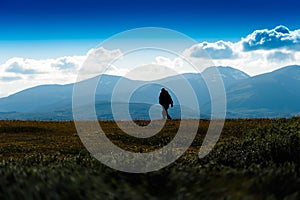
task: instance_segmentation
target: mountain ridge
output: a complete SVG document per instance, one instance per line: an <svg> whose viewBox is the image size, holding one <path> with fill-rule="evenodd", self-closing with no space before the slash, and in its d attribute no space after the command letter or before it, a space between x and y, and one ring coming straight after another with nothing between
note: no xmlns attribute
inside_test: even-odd
<svg viewBox="0 0 300 200"><path fill-rule="evenodd" d="M300 113L300 94L296 93L300 90L300 65L290 65L267 73L255 76L251 76L241 71L228 66L217 66L223 81L225 90L227 95L227 118L270 117L288 117L292 115L296 115ZM0 99L0 119L18 119L18 114L23 115L22 119L26 119L26 113L33 115L50 112L59 113L62 110L71 108L72 100L73 84L67 84L63 85L55 84L42 85L27 89ZM132 105L137 105L139 103L143 103L147 105L157 104L157 100L160 88L165 84L180 88L180 78L184 77L192 87L198 99L200 109L204 116L209 116L210 110L210 96L202 76L211 77L216 75L211 72L214 67L205 70L200 74L188 73L177 76L172 76L161 79L159 83L133 80L118 76L106 75L102 75L95 94L96 101L106 102L110 101L115 84L122 78L125 84L148 83L133 93L131 100ZM180 105L176 96L170 89L171 94L174 98L175 105ZM61 120L59 115L52 117L56 120ZM138 112L133 106L133 112ZM184 88L179 92L185 93ZM69 121L73 117L69 114ZM181 108L177 108L178 113ZM130 91L124 91L125 94ZM119 98L122 99L122 93ZM190 105L184 104L185 107ZM94 77L93 79L100 77Z"/></svg>

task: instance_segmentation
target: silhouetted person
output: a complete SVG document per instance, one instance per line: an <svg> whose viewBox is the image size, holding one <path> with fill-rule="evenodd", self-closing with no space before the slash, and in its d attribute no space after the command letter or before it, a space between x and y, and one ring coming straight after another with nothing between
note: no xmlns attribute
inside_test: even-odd
<svg viewBox="0 0 300 200"><path fill-rule="evenodd" d="M172 108L173 106L173 101L171 97L166 89L162 88L161 91L159 98L159 104L162 105L163 109L162 114L164 120L167 116L167 119L171 119L170 115L168 113L168 109L170 104Z"/></svg>

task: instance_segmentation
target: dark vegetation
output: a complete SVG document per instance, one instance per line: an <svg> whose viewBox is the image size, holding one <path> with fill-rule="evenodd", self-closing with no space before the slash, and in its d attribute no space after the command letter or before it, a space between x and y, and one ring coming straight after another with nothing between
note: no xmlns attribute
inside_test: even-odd
<svg viewBox="0 0 300 200"><path fill-rule="evenodd" d="M200 120L198 133L193 143L186 153L176 162L161 170L144 174L132 174L116 171L102 164L90 156L82 144L78 136L73 122L8 121L0 121L0 199L300 199L300 117L296 117L288 119L257 119L227 120L219 141L210 154L203 159L199 159L197 155L210 121ZM116 144L122 148L136 152L145 152L158 148L170 142L176 133L180 120L170 120L158 135L147 139L137 139L127 135L118 129L115 123L111 121L104 121L100 122L108 137ZM147 125L147 121L136 121L141 125Z"/></svg>

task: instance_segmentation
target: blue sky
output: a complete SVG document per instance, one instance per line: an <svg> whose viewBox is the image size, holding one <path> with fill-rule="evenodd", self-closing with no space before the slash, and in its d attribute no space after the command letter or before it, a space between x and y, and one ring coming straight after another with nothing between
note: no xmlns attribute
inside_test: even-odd
<svg viewBox="0 0 300 200"><path fill-rule="evenodd" d="M260 34L253 34L255 30L273 30L281 24L293 32L287 36L277 36L284 39L293 35L297 35L300 28L300 1L296 0L275 1L251 0L229 0L225 1L219 0L142 0L119 1L79 0L69 1L57 0L0 0L0 65L3 73L8 72L0 80L0 87L10 88L3 92L0 96L4 96L28 87L45 83L65 83L63 75L59 79L42 81L45 77L34 75L27 77L23 74L13 74L11 67L17 63L28 68L27 70L40 71L31 69L28 63L39 65L52 61L51 66L61 65L62 63L82 60L88 51L96 46L103 40L115 34L129 29L141 27L162 27L177 30L197 40L200 44L186 51L193 55L197 55L192 51L203 48L212 53L211 57L216 59L217 64L232 65L252 75L262 73L289 64L299 64L297 58L298 54L298 35L292 42L297 41L297 45L289 44L284 45L274 39L269 43L264 43L264 47L250 45L240 39L249 36L247 41L251 41L250 35L270 38L272 33L264 31ZM290 58L288 63L269 64L267 58L274 63L280 59ZM244 47L243 52L254 52L250 55L246 54L237 55L239 50L238 43ZM262 54L264 59L258 64L252 60L260 58ZM233 61L237 56L248 61L241 64L242 59ZM265 67L254 69L253 65L264 65ZM15 80L8 83L15 86L7 87L8 80ZM52 71L49 66L47 73ZM69 79L65 82L70 82L74 79ZM230 56L224 58L225 53Z"/></svg>
<svg viewBox="0 0 300 200"><path fill-rule="evenodd" d="M97 0L76 0L72 1L56 0L0 0L0 22L1 26L0 37L0 63L13 56L19 56L36 58L53 57L61 55L81 54L97 44L103 39L107 38L119 32L138 27L145 27L150 26L170 28L182 32L199 41L209 41L226 40L235 41L257 29L272 28L278 25L284 25L292 29L299 28L300 2L296 0L274 1L242 0L141 0L118 1L114 0L101 1ZM45 49L45 45L50 47Z"/></svg>
<svg viewBox="0 0 300 200"><path fill-rule="evenodd" d="M37 58L45 57L45 53L50 57L61 55L79 54L96 45L103 39L107 38L119 32L138 27L145 27L149 26L170 28L182 32L199 41L209 41L226 40L235 41L257 29L268 28L272 28L278 25L284 25L292 29L299 28L299 23L300 11L299 13L300 2L296 0L275 1L251 0L150 0L135 0L123 1L109 0L105 1L93 0L76 0L72 1L56 0L0 0L0 21L1 27L0 36L1 52L0 63L11 56L29 56ZM49 49L42 48L42 53L35 49L40 46L44 47L49 45ZM33 44L28 46L28 41ZM78 48L73 48L75 44ZM57 51L52 50L57 47ZM4 45L6 49L2 49Z"/></svg>
<svg viewBox="0 0 300 200"><path fill-rule="evenodd" d="M94 39L105 38L122 31L137 27L154 26L169 28L177 30L199 40L204 39L236 39L247 34L255 29L266 28L271 28L277 25L282 24L287 26L291 29L298 28L298 24L295 18L300 16L299 11L300 2L296 0L275 1L241 0L166 0L138 0L120 1L112 0L108 1L90 0L76 0L72 1L54 0L2 0L0 3L0 22L5 31L1 31L0 36L0 40L47 40Z"/></svg>

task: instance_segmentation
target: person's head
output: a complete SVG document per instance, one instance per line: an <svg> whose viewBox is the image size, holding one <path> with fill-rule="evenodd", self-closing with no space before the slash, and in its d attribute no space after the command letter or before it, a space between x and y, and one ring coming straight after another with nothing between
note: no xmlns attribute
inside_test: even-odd
<svg viewBox="0 0 300 200"><path fill-rule="evenodd" d="M163 93L167 92L168 91L164 88L162 88L161 91Z"/></svg>

